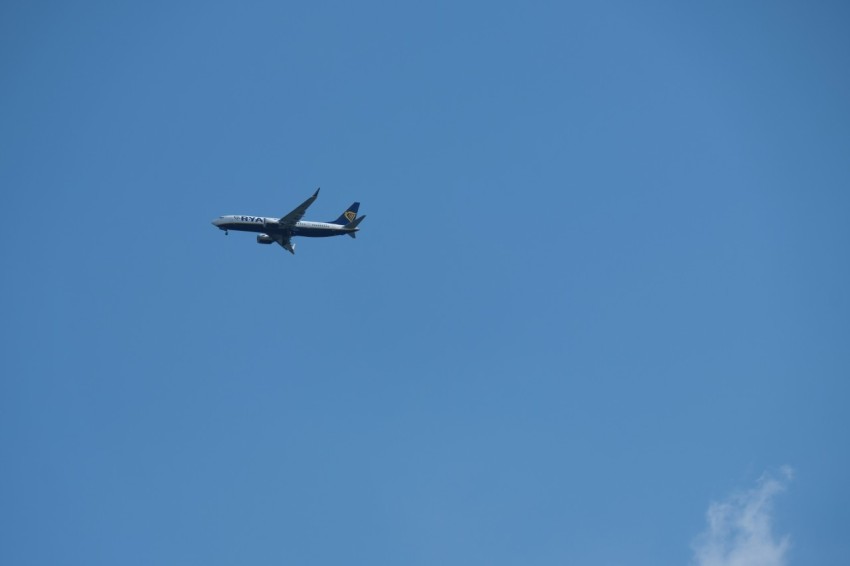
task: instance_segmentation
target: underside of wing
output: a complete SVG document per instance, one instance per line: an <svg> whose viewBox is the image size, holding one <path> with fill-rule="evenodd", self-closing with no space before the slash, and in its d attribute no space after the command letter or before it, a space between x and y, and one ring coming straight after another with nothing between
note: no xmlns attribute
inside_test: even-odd
<svg viewBox="0 0 850 566"><path fill-rule="evenodd" d="M280 219L279 222L281 228L291 228L298 222L299 222L306 212L309 207L316 200L319 193L319 188L313 195L292 211Z"/></svg>
<svg viewBox="0 0 850 566"><path fill-rule="evenodd" d="M275 242L288 251L294 255L295 251L295 245L291 241L291 234L289 232L282 234L278 234L271 236Z"/></svg>

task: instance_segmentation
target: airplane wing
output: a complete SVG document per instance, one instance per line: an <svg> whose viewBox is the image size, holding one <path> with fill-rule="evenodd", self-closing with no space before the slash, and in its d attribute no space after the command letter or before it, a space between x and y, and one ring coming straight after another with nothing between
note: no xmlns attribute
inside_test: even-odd
<svg viewBox="0 0 850 566"><path fill-rule="evenodd" d="M302 218L309 207L316 199L319 193L319 189L317 188L316 192L309 198L291 212L281 218L279 221L280 228L284 229L293 227Z"/></svg>
<svg viewBox="0 0 850 566"><path fill-rule="evenodd" d="M279 233L272 236L275 242L289 252L294 255L295 253L295 245L291 241L291 236L289 232L284 233Z"/></svg>

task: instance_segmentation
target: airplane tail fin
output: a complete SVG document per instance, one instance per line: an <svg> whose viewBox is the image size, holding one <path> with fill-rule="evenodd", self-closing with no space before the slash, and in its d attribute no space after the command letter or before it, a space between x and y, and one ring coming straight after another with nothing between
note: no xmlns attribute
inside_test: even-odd
<svg viewBox="0 0 850 566"><path fill-rule="evenodd" d="M355 221L357 212L359 208L360 202L355 202L344 212L335 220L329 222L329 223L341 225L345 226Z"/></svg>
<svg viewBox="0 0 850 566"><path fill-rule="evenodd" d="M345 225L344 229L348 230L347 234L352 238L356 238L356 231L358 230L358 226L367 215L364 215L357 218L351 222Z"/></svg>

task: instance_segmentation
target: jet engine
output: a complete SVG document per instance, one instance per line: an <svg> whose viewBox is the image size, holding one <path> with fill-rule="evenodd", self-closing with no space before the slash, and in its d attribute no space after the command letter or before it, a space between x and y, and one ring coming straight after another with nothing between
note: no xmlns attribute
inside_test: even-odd
<svg viewBox="0 0 850 566"><path fill-rule="evenodd" d="M265 245L271 244L275 241L273 238L265 234L259 234L257 237L257 243L260 244L267 244Z"/></svg>

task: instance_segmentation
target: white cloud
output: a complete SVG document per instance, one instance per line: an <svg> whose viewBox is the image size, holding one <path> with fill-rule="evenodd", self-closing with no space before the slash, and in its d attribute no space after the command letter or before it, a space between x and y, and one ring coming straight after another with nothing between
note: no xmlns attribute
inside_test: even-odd
<svg viewBox="0 0 850 566"><path fill-rule="evenodd" d="M774 496L783 491L794 474L790 467L783 467L779 478L766 474L759 479L755 488L732 496L721 502L712 502L707 512L707 528L697 539L693 546L694 554L693 564L697 566L782 566L786 565L789 543L788 535L776 539L772 532L772 503Z"/></svg>

